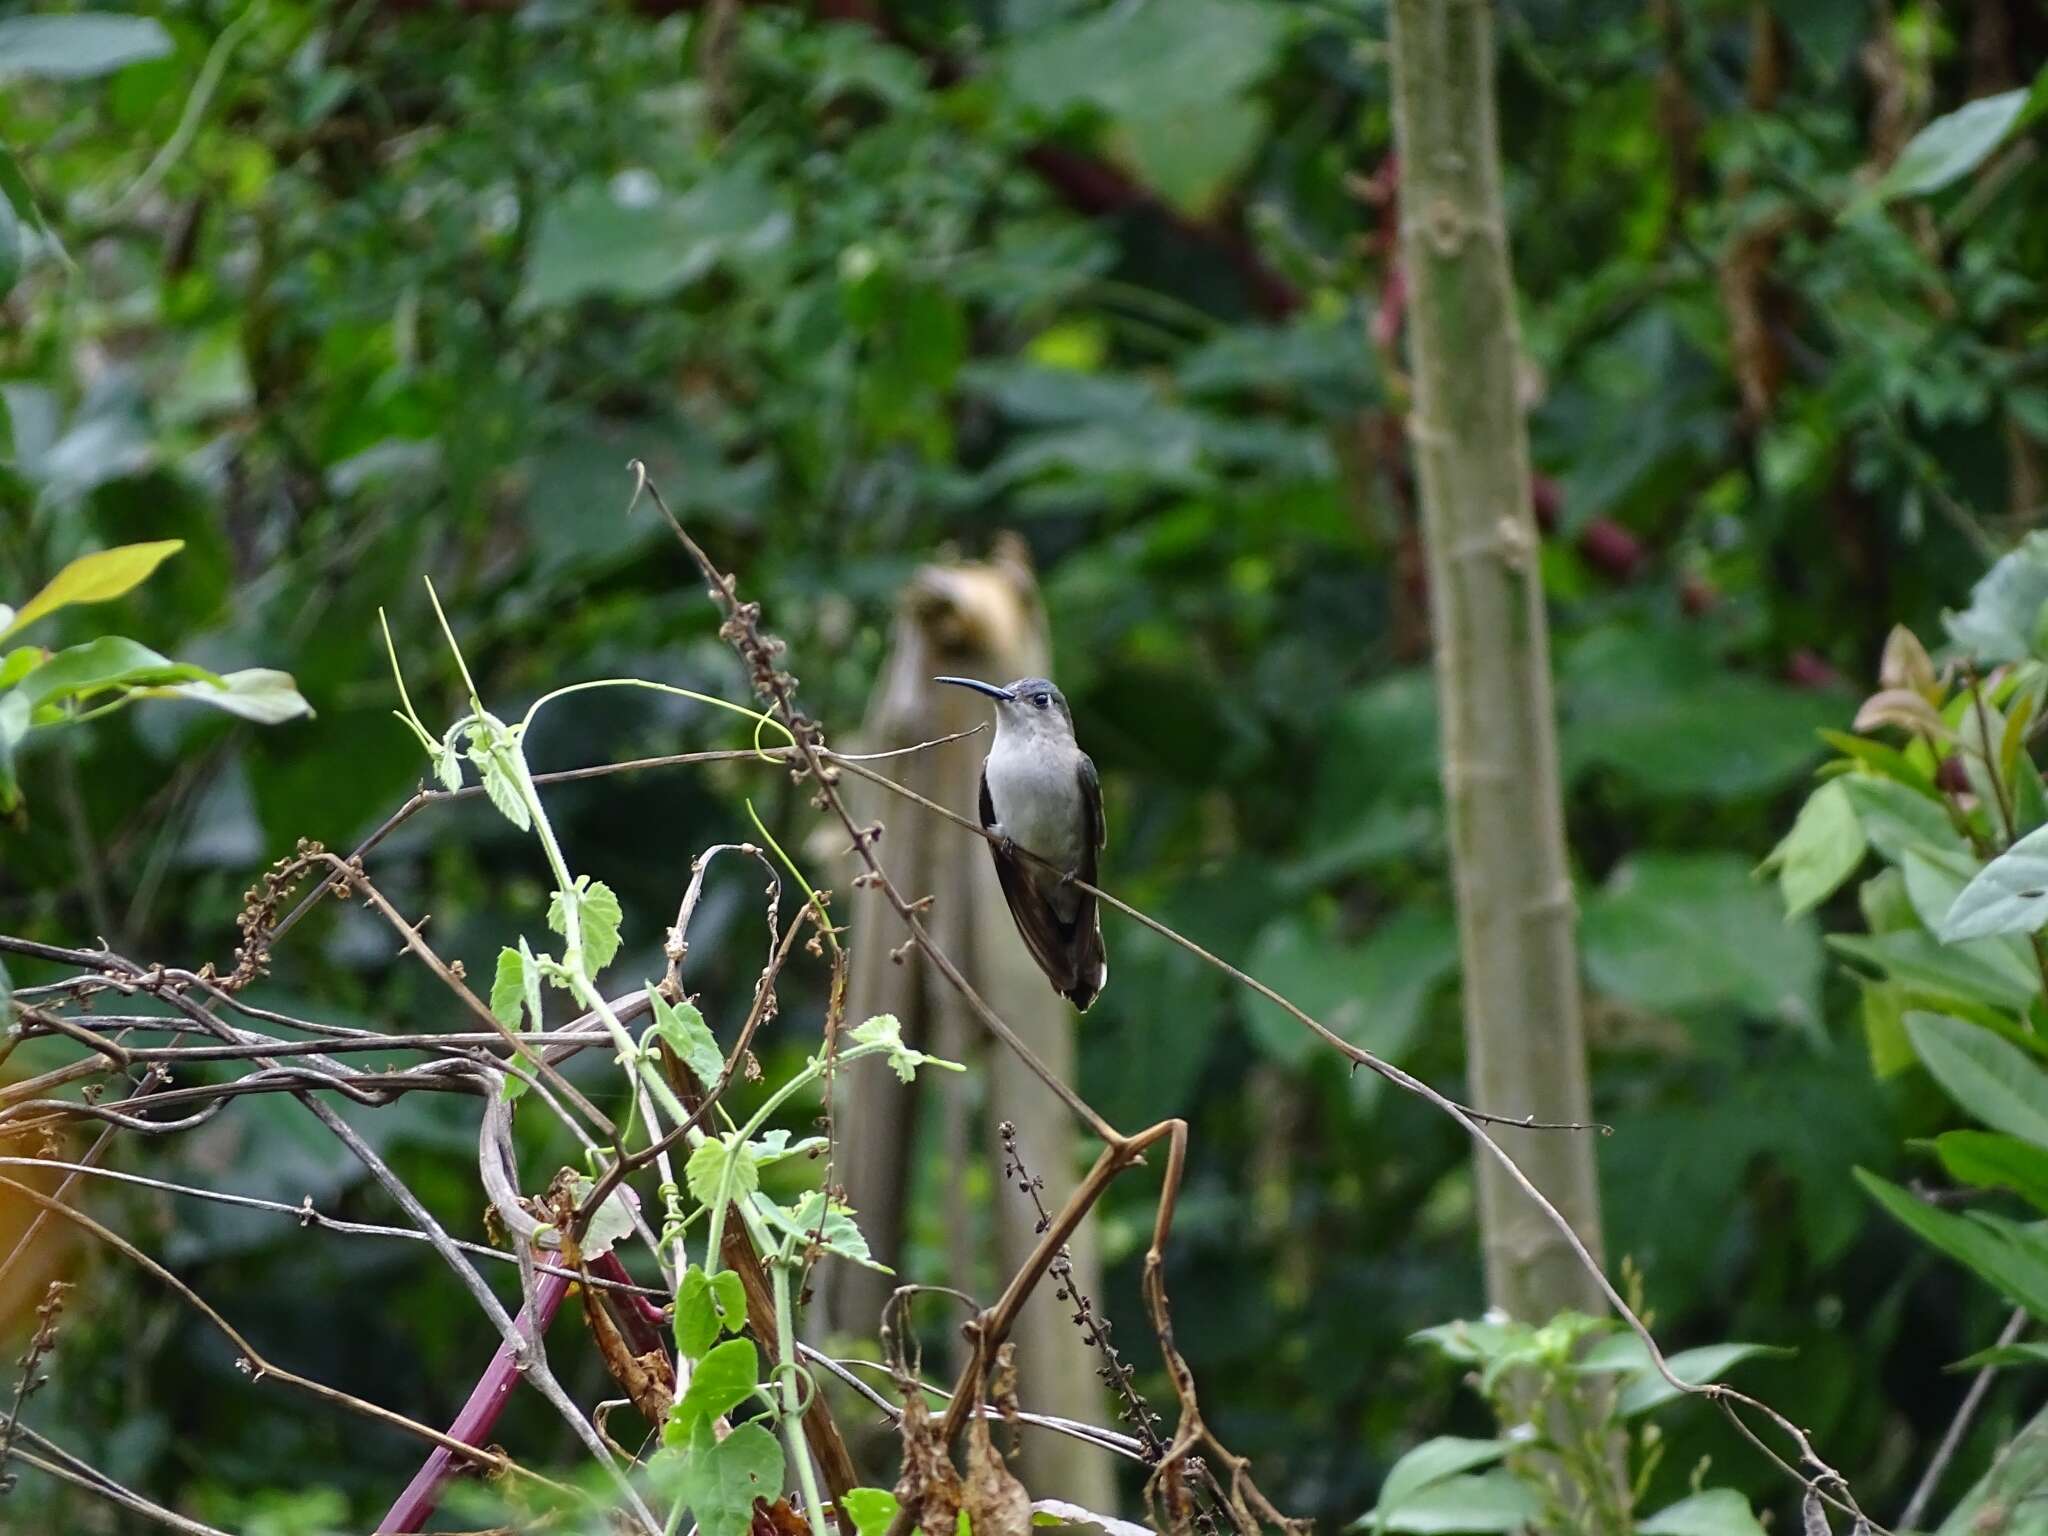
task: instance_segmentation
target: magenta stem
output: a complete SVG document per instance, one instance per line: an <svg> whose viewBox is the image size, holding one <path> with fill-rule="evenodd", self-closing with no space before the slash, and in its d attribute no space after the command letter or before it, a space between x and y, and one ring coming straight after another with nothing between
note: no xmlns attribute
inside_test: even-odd
<svg viewBox="0 0 2048 1536"><path fill-rule="evenodd" d="M512 1345L507 1341L500 1346L447 1433L468 1445L481 1446L486 1442L520 1376ZM437 1445L376 1528L378 1534L418 1532L437 1507L444 1485L466 1459ZM567 1276L544 1272L538 1278L532 1309L523 1307L515 1324L519 1335L530 1343L535 1336L531 1323L532 1313L538 1312L540 1332L544 1333L558 1311L572 1281Z"/></svg>

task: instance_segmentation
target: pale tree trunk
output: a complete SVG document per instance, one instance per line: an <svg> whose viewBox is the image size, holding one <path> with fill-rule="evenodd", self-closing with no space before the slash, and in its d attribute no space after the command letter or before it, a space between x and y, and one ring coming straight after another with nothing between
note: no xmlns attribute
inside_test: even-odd
<svg viewBox="0 0 2048 1536"><path fill-rule="evenodd" d="M1519 343L1500 184L1489 6L1480 0L1394 0L1392 29L1397 143L1402 164L1401 247L1407 283L1414 401L1410 429L1419 474L1429 572L1444 781L1459 919L1463 1002L1472 1100L1487 1112L1556 1122L1588 1119L1588 1089L1547 646L1523 412L1518 393ZM1483 1155L1477 1162L1481 1229L1489 1300L1519 1318L1538 1322L1565 1308L1600 1311L1602 1298L1559 1232ZM1495 1135L1597 1255L1602 1250L1593 1138L1584 1132L1495 1130Z"/></svg>
<svg viewBox="0 0 2048 1536"><path fill-rule="evenodd" d="M835 1088L836 1174L879 1260L900 1269L922 1119L934 1124L936 1186L922 1192L938 1206L947 1236L949 1273L884 1276L843 1264L827 1266L816 1311L826 1330L871 1339L892 1288L905 1280L950 1284L990 1299L1036 1244L1036 1207L1004 1176L999 1124L1014 1123L1021 1155L1055 1210L1076 1184L1079 1150L1069 1112L1010 1052L992 1046L945 980L912 950L893 956L908 935L877 893L857 890L837 907L854 924L848 1019L895 1013L913 1044L974 1067L972 1080L927 1071L909 1088L885 1070L852 1070ZM936 672L1005 681L1049 671L1048 642L1036 588L1022 544L1006 540L991 563L935 565L920 571L903 594L888 658L862 730L864 749L903 747L992 722L986 700L965 690L932 685ZM1045 981L1014 930L985 841L850 776L843 782L858 817L885 824L878 855L906 895L935 897L926 921L934 939L1040 1059L1070 1083L1076 1070L1073 1012ZM1062 1417L1104 1423L1107 1409L1094 1358L1048 1283L1025 1305L1015 1330L1021 1407ZM1107 1511L1116 1501L1108 1456L1067 1437L1027 1430L1018 1471L1030 1492ZM977 813L979 774L991 731L879 766L909 787L970 817ZM1095 1226L1087 1221L1070 1244L1077 1282L1087 1294L1101 1296ZM959 1309L937 1298L920 1302L920 1318L942 1307L947 1338L954 1338ZM853 872L840 835L824 859L849 882ZM993 1204L987 1227L976 1221L969 1174Z"/></svg>

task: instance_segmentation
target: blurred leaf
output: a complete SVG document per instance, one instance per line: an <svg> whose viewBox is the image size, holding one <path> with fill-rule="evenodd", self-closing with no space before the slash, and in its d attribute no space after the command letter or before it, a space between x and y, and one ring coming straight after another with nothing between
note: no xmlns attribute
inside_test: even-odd
<svg viewBox="0 0 2048 1536"><path fill-rule="evenodd" d="M1991 1347L1957 1361L1951 1366L1952 1370L1976 1370L1989 1367L2024 1366L2048 1364L2048 1342L2032 1341Z"/></svg>
<svg viewBox="0 0 2048 1536"><path fill-rule="evenodd" d="M1996 857L1975 876L1954 900L1938 930L1942 941L1952 943L1975 938L2008 934L2031 934L2048 925L2048 828L2028 834Z"/></svg>
<svg viewBox="0 0 2048 1536"><path fill-rule="evenodd" d="M163 560L183 548L183 541L174 539L117 547L73 559L45 586L20 607L0 631L0 640L17 632L50 613L69 605L104 602L123 595L145 580Z"/></svg>
<svg viewBox="0 0 2048 1536"><path fill-rule="evenodd" d="M1746 1498L1731 1489L1711 1489L1694 1494L1643 1519L1635 1528L1641 1536L1765 1536L1764 1528L1757 1520Z"/></svg>
<svg viewBox="0 0 2048 1536"><path fill-rule="evenodd" d="M1907 1013L1904 1027L1924 1065L1961 1108L1987 1125L2048 1149L2048 1074L2023 1051L1980 1025L1930 1012Z"/></svg>
<svg viewBox="0 0 2048 1536"><path fill-rule="evenodd" d="M1832 933L1826 940L1828 948L1863 961L1920 994L2016 1011L2026 1008L2040 989L2039 974L2018 962L2008 949L1977 943L1966 946L1946 946L1929 933L1917 929L1866 936Z"/></svg>
<svg viewBox="0 0 2048 1536"><path fill-rule="evenodd" d="M715 1439L706 1420L691 1431L686 1450L672 1432L655 1466L656 1479L693 1517L702 1536L745 1536L752 1526L754 1501L758 1498L774 1499L780 1494L784 1468L782 1445L758 1423L739 1424L722 1440ZM748 1341L730 1341L719 1350L740 1344L752 1350Z"/></svg>
<svg viewBox="0 0 2048 1536"><path fill-rule="evenodd" d="M541 214L518 303L522 312L563 305L594 295L608 295L635 303L666 297L725 261L746 262L768 254L787 241L792 223L777 193L752 165L741 163L706 178L679 197L587 182L579 184L546 206Z"/></svg>
<svg viewBox="0 0 2048 1536"><path fill-rule="evenodd" d="M1479 1474L1450 1477L1427 1486L1394 1510L1372 1510L1359 1522L1406 1536L1457 1536L1461 1533L1504 1533L1520 1530L1542 1516L1541 1500L1527 1484L1504 1470Z"/></svg>
<svg viewBox="0 0 2048 1536"><path fill-rule="evenodd" d="M1684 1395L1657 1370L1640 1338L1628 1331L1603 1339L1581 1358L1577 1368L1583 1373L1623 1372L1628 1379L1621 1383L1615 1411L1624 1418L1644 1413ZM1719 1381L1739 1362L1760 1356L1787 1355L1793 1352L1750 1342L1704 1346L1667 1355L1666 1363L1681 1380L1696 1386Z"/></svg>
<svg viewBox="0 0 2048 1536"><path fill-rule="evenodd" d="M1881 200L1936 192L1977 168L2007 137L2019 120L2029 98L2029 89L2021 88L1970 101L1962 107L1932 120L1915 134L1867 196Z"/></svg>
<svg viewBox="0 0 2048 1536"><path fill-rule="evenodd" d="M1247 968L1349 1042L1395 1062L1404 1059L1422 1022L1425 1005L1433 991L1458 969L1457 933L1449 915L1410 907L1394 915L1355 946L1342 943L1328 925L1294 913L1269 922L1253 946ZM1275 1059L1296 1067L1329 1050L1307 1028L1273 1004L1260 1000L1250 1003L1248 1017L1255 1040Z"/></svg>
<svg viewBox="0 0 2048 1536"><path fill-rule="evenodd" d="M1641 854L1626 860L1586 903L1581 935L1588 975L1599 989L1636 1006L1661 1011L1685 1011L1724 1005L1810 1027L1818 1023L1822 957L1817 933L1809 920L1784 921L1769 895L1753 881L1739 859L1726 855Z"/></svg>
<svg viewBox="0 0 2048 1536"><path fill-rule="evenodd" d="M1635 632L1620 626L1604 626L1569 647L1559 668L1561 745L1568 774L1575 779L1593 766L1604 767L1648 794L1732 800L1776 790L1794 781L1821 751L1817 731L1846 717L1845 701L1826 693L1791 689L1727 669L1695 642L1667 632Z"/></svg>
<svg viewBox="0 0 2048 1536"><path fill-rule="evenodd" d="M1267 116L1260 104L1241 98L1226 98L1123 118L1117 140L1147 184L1182 212L1198 218L1209 214L1257 151L1268 129Z"/></svg>
<svg viewBox="0 0 2048 1536"><path fill-rule="evenodd" d="M86 12L68 15L17 17L0 21L0 80L12 76L33 76L61 80L80 80L107 74L135 62L165 56L173 51L172 40L155 18Z"/></svg>
<svg viewBox="0 0 2048 1536"><path fill-rule="evenodd" d="M1044 28L1008 49L1003 76L1015 100L1048 115L1057 115L1085 102L1114 114L1135 117L1171 109L1214 106L1265 74L1285 33L1286 19L1272 8L1239 0L1141 0Z"/></svg>
<svg viewBox="0 0 2048 1536"><path fill-rule="evenodd" d="M15 766L16 749L29 730L31 707L28 698L17 689L0 694L0 814L9 814L19 806L21 798Z"/></svg>
<svg viewBox="0 0 2048 1536"><path fill-rule="evenodd" d="M2048 1242L2028 1230L1981 1215L1959 1216L1924 1203L1903 1189L1859 1168L1855 1177L1879 1204L1909 1229L1993 1285L2004 1296L2027 1309L2037 1319L2048 1315Z"/></svg>
<svg viewBox="0 0 2048 1536"><path fill-rule="evenodd" d="M56 652L46 662L28 672L15 690L33 709L87 698L115 688L130 689L196 681L219 684L220 680L201 667L174 662L133 641L119 636L106 636Z"/></svg>
<svg viewBox="0 0 2048 1536"><path fill-rule="evenodd" d="M1401 1510L1419 1493L1445 1479L1501 1459L1509 1449L1510 1441L1496 1439L1482 1440L1443 1436L1422 1442L1401 1456L1388 1472L1381 1488L1379 1501L1369 1519L1374 1530L1384 1529L1387 1514Z"/></svg>
<svg viewBox="0 0 2048 1536"><path fill-rule="evenodd" d="M856 1536L882 1536L898 1511L899 1504L892 1491L874 1488L857 1488L847 1491L841 1502L854 1524Z"/></svg>
<svg viewBox="0 0 2048 1536"><path fill-rule="evenodd" d="M258 724L277 724L313 713L310 706L298 691L290 674L272 669L250 668L222 674L216 679L203 679L150 690L155 695L175 697L202 703Z"/></svg>
<svg viewBox="0 0 2048 1536"><path fill-rule="evenodd" d="M1945 623L1952 643L1983 665L2019 660L2033 653L2044 603L2048 603L2048 532L2031 532L1972 587L1969 605L1962 611L1945 614Z"/></svg>
<svg viewBox="0 0 2048 1536"><path fill-rule="evenodd" d="M1828 780L1806 800L1791 830L1759 867L1760 872L1775 871L1788 917L1801 917L1832 895L1856 870L1866 850L1865 835L1843 779Z"/></svg>
<svg viewBox="0 0 2048 1536"><path fill-rule="evenodd" d="M1962 840L1937 797L1921 793L1894 779L1856 772L1839 779L1870 844L1885 858L1897 864L1907 848L1919 844L1940 848L1961 848Z"/></svg>

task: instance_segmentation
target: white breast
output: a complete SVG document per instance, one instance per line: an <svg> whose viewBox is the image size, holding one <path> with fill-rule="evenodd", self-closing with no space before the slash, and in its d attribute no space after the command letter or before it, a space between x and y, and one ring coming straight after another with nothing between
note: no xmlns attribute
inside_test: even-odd
<svg viewBox="0 0 2048 1536"><path fill-rule="evenodd" d="M1026 750L992 752L987 765L987 781L992 807L1000 827L1021 846L1069 871L1079 868L1086 851L1086 819L1080 803L1077 760L1073 751Z"/></svg>

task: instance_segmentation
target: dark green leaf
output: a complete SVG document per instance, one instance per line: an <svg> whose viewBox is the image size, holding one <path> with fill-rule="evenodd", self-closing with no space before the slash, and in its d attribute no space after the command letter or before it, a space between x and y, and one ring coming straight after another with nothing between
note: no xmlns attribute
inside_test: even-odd
<svg viewBox="0 0 2048 1536"><path fill-rule="evenodd" d="M760 1358L758 1348L750 1338L734 1338L710 1348L697 1363L691 1374L690 1384L672 1411L663 1436L671 1445L694 1438L695 1430L726 1414L752 1395L760 1381Z"/></svg>

